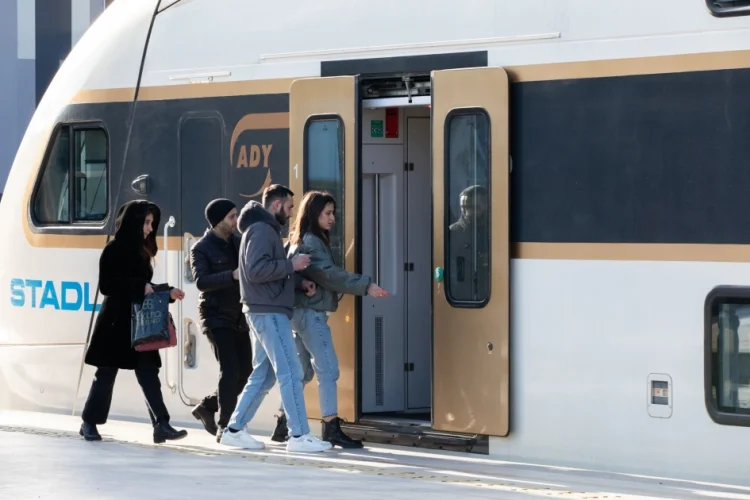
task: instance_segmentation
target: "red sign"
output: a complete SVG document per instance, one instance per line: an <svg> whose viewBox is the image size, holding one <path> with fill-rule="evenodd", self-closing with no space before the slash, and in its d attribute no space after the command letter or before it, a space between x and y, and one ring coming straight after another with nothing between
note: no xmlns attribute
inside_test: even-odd
<svg viewBox="0 0 750 500"><path fill-rule="evenodd" d="M386 108L385 113L385 138L399 138L399 108Z"/></svg>

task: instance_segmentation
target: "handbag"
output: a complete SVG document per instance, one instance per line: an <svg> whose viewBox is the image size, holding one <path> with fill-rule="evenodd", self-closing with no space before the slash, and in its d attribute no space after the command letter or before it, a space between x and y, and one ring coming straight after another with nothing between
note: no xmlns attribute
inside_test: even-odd
<svg viewBox="0 0 750 500"><path fill-rule="evenodd" d="M162 349L176 346L177 342L175 325L171 313L168 313L168 326L169 338L166 340L156 340L140 344L134 348L139 352L144 352Z"/></svg>
<svg viewBox="0 0 750 500"><path fill-rule="evenodd" d="M147 295L142 302L136 302L132 305L131 328L131 345L135 350L140 352L156 350L176 346L176 331L173 319L169 311L170 291L168 287L156 286L152 294Z"/></svg>

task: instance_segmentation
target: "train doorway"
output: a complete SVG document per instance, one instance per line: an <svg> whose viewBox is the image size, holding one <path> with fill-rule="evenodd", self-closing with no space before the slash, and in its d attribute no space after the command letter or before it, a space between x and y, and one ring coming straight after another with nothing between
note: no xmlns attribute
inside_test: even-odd
<svg viewBox="0 0 750 500"><path fill-rule="evenodd" d="M382 78L347 76L294 80L290 90L290 184L294 192L323 188L333 193L340 205L333 251L347 269L367 274L393 294L387 299L343 297L338 310L330 319L341 372L339 383L339 414L369 439L385 436L394 438L416 432L418 445L429 434L477 443L477 439L509 434L509 354L508 117L508 75L500 68L475 68ZM308 384L306 398L310 418L320 417L316 384Z"/></svg>
<svg viewBox="0 0 750 500"><path fill-rule="evenodd" d="M430 142L430 110L423 97L410 105L399 106L401 98L364 99L361 111L361 239L362 271L391 293L390 297L379 299L368 297L362 299L359 354L361 362L361 376L360 393L362 422L429 426L431 422L432 306L432 230Z"/></svg>

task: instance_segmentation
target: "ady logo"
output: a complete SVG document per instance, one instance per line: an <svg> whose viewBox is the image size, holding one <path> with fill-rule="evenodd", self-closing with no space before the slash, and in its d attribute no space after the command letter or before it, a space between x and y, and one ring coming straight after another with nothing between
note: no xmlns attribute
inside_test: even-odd
<svg viewBox="0 0 750 500"><path fill-rule="evenodd" d="M251 114L244 115L237 123L233 131L230 143L230 163L232 167L241 168L259 168L267 169L264 181L260 188L252 194L239 193L241 197L253 198L261 195L266 188L272 184L272 178L270 160L274 144L238 144L238 140L243 133L252 130L266 130L276 128L287 128L289 123L284 123L280 120L282 113L262 114Z"/></svg>
<svg viewBox="0 0 750 500"><path fill-rule="evenodd" d="M94 306L91 300L91 288L88 282L65 281L57 282L49 280L41 280L14 278L10 280L11 305L15 307L48 308L67 311L78 311L83 310L89 312L93 310ZM100 310L101 304L96 304L96 311Z"/></svg>

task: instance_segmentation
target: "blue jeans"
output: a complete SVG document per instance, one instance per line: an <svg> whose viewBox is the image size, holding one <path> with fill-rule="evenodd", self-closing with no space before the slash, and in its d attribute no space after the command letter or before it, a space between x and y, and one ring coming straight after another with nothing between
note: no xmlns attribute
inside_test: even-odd
<svg viewBox="0 0 750 500"><path fill-rule="evenodd" d="M303 375L303 379L302 381L303 385L307 385L312 379L314 375L314 369L311 362L311 356L304 344L299 333L295 332L295 341L298 355L302 369ZM292 322L293 330L294 328L294 317Z"/></svg>
<svg viewBox="0 0 750 500"><path fill-rule="evenodd" d="M303 345L298 347L299 355L302 368L305 372L305 384L311 380L312 376L308 368L311 364L317 379L319 391L321 413L323 418L337 415L337 382L340 373L337 356L334 348L331 331L328 322L328 317L326 313L313 310L300 308L295 310L292 320L292 327Z"/></svg>
<svg viewBox="0 0 750 500"><path fill-rule="evenodd" d="M311 363L310 354L301 339L300 335L296 331L294 335L296 347L303 374L303 380L302 378L303 387L307 385L312 379L314 375L313 367ZM282 402L279 409L281 413L284 413L284 407Z"/></svg>
<svg viewBox="0 0 750 500"><path fill-rule="evenodd" d="M288 419L288 425L293 437L310 433L305 406L302 379L302 368L300 364L289 318L282 314L246 314L252 342L253 358L253 371L239 398L238 402L228 424L231 429L241 430L254 416L268 392L274 385L276 380L279 381L282 403Z"/></svg>

